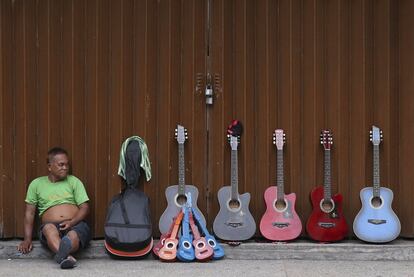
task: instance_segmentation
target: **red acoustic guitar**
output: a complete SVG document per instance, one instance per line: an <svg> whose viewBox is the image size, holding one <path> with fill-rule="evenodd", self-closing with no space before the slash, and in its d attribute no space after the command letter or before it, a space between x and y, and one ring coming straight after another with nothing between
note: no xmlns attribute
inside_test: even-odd
<svg viewBox="0 0 414 277"><path fill-rule="evenodd" d="M190 225L193 235L193 243L195 250L195 256L198 261L203 262L212 259L214 253L213 249L207 242L205 238L200 235L198 228L195 224L195 223L192 212L190 212L189 215L189 219Z"/></svg>
<svg viewBox="0 0 414 277"><path fill-rule="evenodd" d="M330 158L333 141L332 135L329 130L323 130L321 134L321 144L323 145L325 154L324 159L324 187L321 186L314 188L310 195L313 209L306 226L307 232L312 239L323 242L332 242L341 240L348 234L348 227L345 219L342 213L342 203L343 199L341 194L331 195L331 162Z"/></svg>
<svg viewBox="0 0 414 277"><path fill-rule="evenodd" d="M277 149L277 186L271 186L267 188L264 194L264 198L266 203L266 211L260 222L260 230L263 236L270 240L279 241L285 241L292 240L298 237L302 230L302 224L300 219L295 210L296 193L286 194L284 192L284 183L283 160L283 147L285 143L285 135L283 129L276 129L273 136L273 141Z"/></svg>
<svg viewBox="0 0 414 277"><path fill-rule="evenodd" d="M183 216L183 212L181 210L175 221L175 223L171 234L170 237L166 238L163 247L159 250L158 255L161 261L171 262L176 260L177 247L178 243L177 236Z"/></svg>

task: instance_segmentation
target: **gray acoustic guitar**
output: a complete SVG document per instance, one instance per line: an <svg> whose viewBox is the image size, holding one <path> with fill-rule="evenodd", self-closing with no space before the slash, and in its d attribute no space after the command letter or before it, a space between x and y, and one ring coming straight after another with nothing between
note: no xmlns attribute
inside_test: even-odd
<svg viewBox="0 0 414 277"><path fill-rule="evenodd" d="M184 148L184 144L187 138L187 132L183 126L177 125L175 132L176 139L178 143L178 185L174 185L167 187L165 193L168 204L167 208L161 216L159 222L159 231L163 234L168 232L173 221L187 201L186 193L191 191L192 199L192 207L198 211L201 217L203 224L205 224L205 219L203 215L197 206L198 190L194 185L185 185L185 169Z"/></svg>
<svg viewBox="0 0 414 277"><path fill-rule="evenodd" d="M254 219L249 210L250 194L246 193L239 195L238 190L238 164L237 149L239 142L237 137L229 134L231 150L231 186L223 186L218 192L218 200L220 205L220 209L213 223L213 229L216 236L223 240L232 241L241 241L249 239L255 234L256 228L256 224Z"/></svg>

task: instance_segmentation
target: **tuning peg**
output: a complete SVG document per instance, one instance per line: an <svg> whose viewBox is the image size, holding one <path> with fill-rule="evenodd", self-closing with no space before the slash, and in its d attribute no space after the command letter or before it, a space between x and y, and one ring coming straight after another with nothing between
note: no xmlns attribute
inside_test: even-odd
<svg viewBox="0 0 414 277"><path fill-rule="evenodd" d="M185 139L188 139L188 136L186 134Z"/></svg>

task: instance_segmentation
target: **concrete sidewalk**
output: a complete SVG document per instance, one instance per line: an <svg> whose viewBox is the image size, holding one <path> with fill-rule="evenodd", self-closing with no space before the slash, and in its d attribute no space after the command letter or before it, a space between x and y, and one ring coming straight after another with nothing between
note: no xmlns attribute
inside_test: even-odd
<svg viewBox="0 0 414 277"><path fill-rule="evenodd" d="M325 244L303 240L298 240L290 243L250 242L245 242L238 246L230 246L226 244L222 244L225 250L226 259L231 260L293 260L326 261L332 260L341 261L414 261L414 240L399 239L390 243L384 244L370 244L359 241L355 241L349 240L336 243ZM28 254L23 255L16 250L19 240L11 240L7 241L0 241L0 259L50 259L54 254L42 247L38 241L34 241L34 250ZM81 259L108 259L102 240L94 240L89 247L76 256ZM150 260L154 259L150 254L146 259Z"/></svg>

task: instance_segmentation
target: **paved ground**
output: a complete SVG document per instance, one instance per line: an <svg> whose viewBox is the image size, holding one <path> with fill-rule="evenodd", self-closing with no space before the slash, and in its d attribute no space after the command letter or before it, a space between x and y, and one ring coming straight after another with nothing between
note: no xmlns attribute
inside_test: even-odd
<svg viewBox="0 0 414 277"><path fill-rule="evenodd" d="M101 277L108 276L178 276L182 277L187 276L239 276L287 276L291 277L298 276L305 276L309 277L316 276L361 276L365 277L376 276L414 276L414 263L410 261L328 261L280 260L232 260L228 259L201 264L202 263L163 263L157 260L123 261L108 259L89 259L81 260L78 267L72 270L61 270L53 261L46 259L1 259L0 264L0 276L10 276L14 277L23 276L77 276L97 276Z"/></svg>

